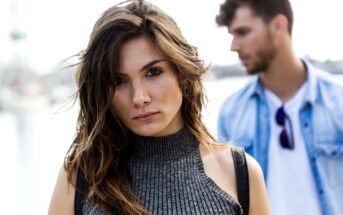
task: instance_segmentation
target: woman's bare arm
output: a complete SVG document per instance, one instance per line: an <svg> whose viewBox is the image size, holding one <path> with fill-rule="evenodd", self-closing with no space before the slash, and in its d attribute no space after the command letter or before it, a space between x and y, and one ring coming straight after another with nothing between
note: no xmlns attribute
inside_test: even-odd
<svg viewBox="0 0 343 215"><path fill-rule="evenodd" d="M52 195L49 207L48 214L49 215L74 215L74 205L75 189L72 185L72 184L68 182L67 176L67 172L65 170L63 166L62 166L60 170L56 184ZM73 177L74 181L75 177Z"/></svg>
<svg viewBox="0 0 343 215"><path fill-rule="evenodd" d="M265 184L264 179L260 165L259 165L255 159L250 156L251 155L246 154L246 158L248 166L249 178L250 200L249 215L270 215L270 211L268 198Z"/></svg>

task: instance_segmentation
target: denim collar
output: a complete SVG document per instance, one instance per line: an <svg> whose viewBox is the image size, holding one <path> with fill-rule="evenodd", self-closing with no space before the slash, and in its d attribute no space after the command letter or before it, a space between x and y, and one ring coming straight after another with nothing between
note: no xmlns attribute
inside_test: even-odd
<svg viewBox="0 0 343 215"><path fill-rule="evenodd" d="M313 106L317 98L318 94L316 88L318 80L318 78L316 72L317 69L310 64L311 63L304 59L302 59L302 61L305 67L307 74L307 81L306 79L308 85L305 94L304 102L303 103L303 107L308 106L308 105ZM255 76L252 81L252 85L247 89L251 99L252 98L255 97L262 100L262 101L266 101L265 98L266 100L264 93L264 88L261 81L260 76Z"/></svg>
<svg viewBox="0 0 343 215"><path fill-rule="evenodd" d="M307 78L308 86L305 93L304 104L305 105L309 105L313 106L315 103L318 97L317 85L318 82L317 69L306 60L302 59L304 60L302 60L306 68L307 74Z"/></svg>

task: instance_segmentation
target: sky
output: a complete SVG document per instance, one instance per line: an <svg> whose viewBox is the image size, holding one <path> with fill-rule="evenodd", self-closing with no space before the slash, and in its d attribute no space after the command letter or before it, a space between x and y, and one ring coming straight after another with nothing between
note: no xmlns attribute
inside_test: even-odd
<svg viewBox="0 0 343 215"><path fill-rule="evenodd" d="M38 73L46 73L52 70L57 63L80 51L86 46L90 33L95 22L102 12L109 7L115 4L119 0L0 0L0 64L4 65L17 61L18 54L24 58L31 68ZM296 55L300 57L307 55L320 60L332 60L343 59L343 31L341 27L343 18L343 0L291 0L294 11L293 45ZM174 18L188 41L199 48L200 57L207 63L225 65L235 64L239 62L236 54L230 51L231 37L228 33L226 28L218 27L215 22L215 17L219 10L219 5L225 0L150 0ZM27 38L21 44L10 42L9 32L15 26L27 34Z"/></svg>

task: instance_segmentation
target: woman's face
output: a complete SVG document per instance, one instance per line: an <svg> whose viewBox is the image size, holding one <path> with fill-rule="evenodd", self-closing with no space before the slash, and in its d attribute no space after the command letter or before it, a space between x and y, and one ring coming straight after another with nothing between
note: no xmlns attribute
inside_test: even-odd
<svg viewBox="0 0 343 215"><path fill-rule="evenodd" d="M115 87L115 92L112 101L112 107L114 112L121 121L134 133L143 136L162 136L175 133L181 129L183 125L183 120L180 108L182 103L182 92L180 88L174 67L169 62L165 60L163 55L159 52L149 38L142 36L127 41L122 46L120 50L120 61L119 76L116 80Z"/></svg>

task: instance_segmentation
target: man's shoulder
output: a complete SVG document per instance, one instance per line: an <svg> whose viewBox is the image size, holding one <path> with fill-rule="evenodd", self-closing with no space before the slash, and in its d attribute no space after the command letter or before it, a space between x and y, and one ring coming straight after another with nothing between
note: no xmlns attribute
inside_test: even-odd
<svg viewBox="0 0 343 215"><path fill-rule="evenodd" d="M255 90L257 82L257 78L255 78L251 80L246 84L239 90L226 98L221 106L226 108L224 109L236 108L234 107L244 106L249 100L253 94Z"/></svg>
<svg viewBox="0 0 343 215"><path fill-rule="evenodd" d="M311 66L310 69L313 74L317 77L317 84L322 86L332 88L343 91L343 80L334 75L329 72L313 66Z"/></svg>
<svg viewBox="0 0 343 215"><path fill-rule="evenodd" d="M336 103L342 105L343 105L343 80L336 76L326 71L316 68L314 69L317 80L316 87L318 95L327 102L332 103Z"/></svg>
<svg viewBox="0 0 343 215"><path fill-rule="evenodd" d="M339 107L343 106L343 80L336 76L328 72L318 68L312 67L312 71L311 71L316 78L314 89L315 89L317 97L317 101L320 101L324 103L326 107ZM337 108L336 113L338 110Z"/></svg>

